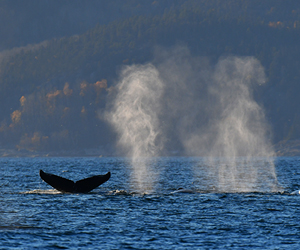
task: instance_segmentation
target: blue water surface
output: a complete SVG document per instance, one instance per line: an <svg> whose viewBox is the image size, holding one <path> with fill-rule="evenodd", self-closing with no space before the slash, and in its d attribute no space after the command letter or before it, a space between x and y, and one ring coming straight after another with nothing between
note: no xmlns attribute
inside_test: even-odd
<svg viewBox="0 0 300 250"><path fill-rule="evenodd" d="M127 158L0 158L0 249L300 249L299 235L300 231L299 216L300 195L293 195L289 193L300 189L300 158L275 158L275 166L280 190L272 192L261 191L249 192L220 192L217 187L216 180L208 174L206 163L200 158L156 158L151 164L152 172L156 174L148 188L142 192L137 189L131 164ZM71 179L75 181L96 174L104 174L109 171L112 175L110 180L88 194L66 194L57 192L39 178L39 169ZM196 192L193 193L173 193L179 186Z"/></svg>

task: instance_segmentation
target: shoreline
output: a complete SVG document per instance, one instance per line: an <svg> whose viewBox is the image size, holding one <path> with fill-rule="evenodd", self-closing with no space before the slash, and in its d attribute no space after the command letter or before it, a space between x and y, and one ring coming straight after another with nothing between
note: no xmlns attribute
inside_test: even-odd
<svg viewBox="0 0 300 250"><path fill-rule="evenodd" d="M21 150L13 149L0 149L0 158L32 157L100 157L127 157L126 155L115 153L117 152L113 150L109 150L97 149L93 148L91 149L73 150L51 151L52 152L38 151ZM273 146L274 147L275 157L295 157L300 156L300 140L293 140L291 141L282 141L278 143ZM159 156L164 157L194 157L191 155L187 155L181 152L177 151L173 151ZM203 156L199 155L201 157L205 157L203 154Z"/></svg>

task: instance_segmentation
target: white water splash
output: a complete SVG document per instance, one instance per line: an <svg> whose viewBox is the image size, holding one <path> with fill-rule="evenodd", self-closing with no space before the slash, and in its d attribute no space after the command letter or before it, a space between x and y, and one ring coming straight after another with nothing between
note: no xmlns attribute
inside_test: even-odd
<svg viewBox="0 0 300 250"><path fill-rule="evenodd" d="M20 193L23 194L61 194L63 193L55 189L49 189L45 190L39 189L35 189L33 190L22 192Z"/></svg>

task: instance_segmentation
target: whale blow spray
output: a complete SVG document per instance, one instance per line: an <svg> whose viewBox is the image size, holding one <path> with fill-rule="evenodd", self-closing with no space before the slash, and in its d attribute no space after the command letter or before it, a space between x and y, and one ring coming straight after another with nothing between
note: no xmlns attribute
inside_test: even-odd
<svg viewBox="0 0 300 250"><path fill-rule="evenodd" d="M160 74L165 83L166 89L163 99L164 121L169 124L166 128L173 128L173 135L169 130L163 133L180 141L185 154L192 156L205 156L206 168L204 178L202 166L200 172L195 166L195 178L205 180L209 176L212 186L207 188L224 192L278 191L278 187L273 158L275 154L271 145L271 130L265 117L263 108L254 100L253 89L258 88L266 82L264 69L258 60L253 57L240 57L234 56L222 58L213 66L204 58L194 58L186 48L178 48L165 54L165 57L158 66Z"/></svg>
<svg viewBox="0 0 300 250"><path fill-rule="evenodd" d="M163 152L180 152L185 155L194 156L205 156L205 171L195 166L194 171L195 178L203 182L209 180L208 188L223 192L276 191L278 187L273 159L274 154L270 141L270 128L266 120L263 110L254 99L252 90L264 83L266 79L262 65L254 57L229 57L221 59L214 65L204 58L198 58L191 56L189 50L183 47L160 51L153 64L127 66L122 70L119 83L116 87L116 94L112 99L112 107L107 114L108 121L112 124L118 135L118 145L126 155L130 158L133 171L132 184L141 191L153 190L153 181L159 173L153 170L153 160Z"/></svg>
<svg viewBox="0 0 300 250"><path fill-rule="evenodd" d="M118 133L119 137L118 145L125 154L130 157L133 170L132 184L140 191L152 190L153 179L157 173L151 170L151 163L153 159L162 148L162 142L159 137L161 133L160 128L160 122L158 118L160 107L160 100L163 89L163 84L159 77L159 73L153 65L148 64L146 65L135 65L124 68L121 74L121 80L117 86L117 93L115 97L112 110L108 115L108 119Z"/></svg>
<svg viewBox="0 0 300 250"><path fill-rule="evenodd" d="M210 166L215 170L217 169L218 182L219 190L229 192L233 191L248 192L260 190L272 191L276 190L277 182L273 160L274 154L268 136L269 128L263 110L254 99L251 91L255 85L262 85L266 80L263 68L256 58L250 57L239 58L237 57L229 57L218 62L213 77L214 84L209 89L215 104L214 113L209 131L213 143L208 153Z"/></svg>

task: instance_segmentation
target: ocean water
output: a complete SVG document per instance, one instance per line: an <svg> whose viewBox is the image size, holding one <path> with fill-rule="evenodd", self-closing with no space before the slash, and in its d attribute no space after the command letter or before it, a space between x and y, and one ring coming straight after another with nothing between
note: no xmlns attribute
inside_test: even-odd
<svg viewBox="0 0 300 250"><path fill-rule="evenodd" d="M214 176L208 174L207 166L202 158L174 158L155 158L149 167L156 173L151 185L145 184L145 191L136 190L137 186L129 160L125 158L0 158L0 249L300 249L299 233L300 195L290 195L294 191L300 189L300 158L276 158L275 163L278 185L278 191L259 190L251 192L220 192L217 181ZM96 174L104 174L109 171L112 175L110 180L88 194L64 194L54 190L39 178L39 169L74 180L78 180ZM194 191L186 193L174 192L180 187Z"/></svg>

